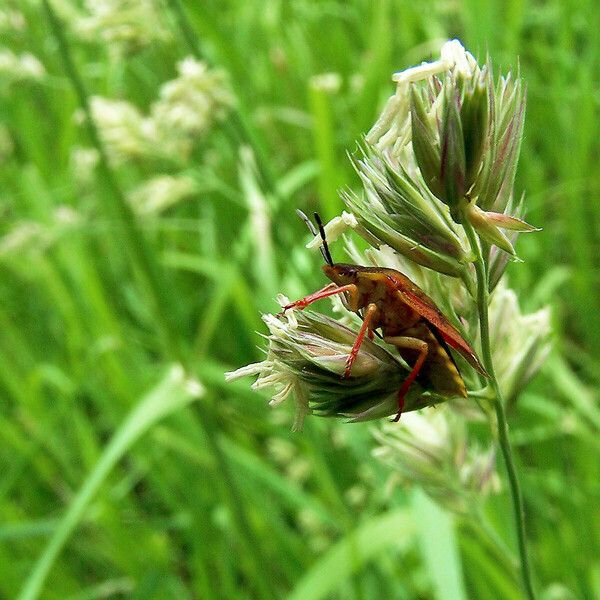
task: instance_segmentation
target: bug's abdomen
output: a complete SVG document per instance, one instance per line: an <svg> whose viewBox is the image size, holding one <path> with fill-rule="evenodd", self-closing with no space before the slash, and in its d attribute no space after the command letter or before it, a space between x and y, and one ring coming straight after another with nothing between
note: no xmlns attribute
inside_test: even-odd
<svg viewBox="0 0 600 600"><path fill-rule="evenodd" d="M426 342L428 346L428 354L417 379L425 388L429 388L445 396L455 396L466 397L467 393L462 376L447 351L438 341L424 321L421 321L402 331L402 335L418 338ZM400 355L410 366L414 365L418 357L418 352L412 349L404 348L398 348Z"/></svg>

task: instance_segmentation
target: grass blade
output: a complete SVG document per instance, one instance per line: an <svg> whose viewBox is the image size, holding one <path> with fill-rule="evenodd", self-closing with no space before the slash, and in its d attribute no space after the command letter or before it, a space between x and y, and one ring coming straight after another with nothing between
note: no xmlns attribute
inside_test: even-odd
<svg viewBox="0 0 600 600"><path fill-rule="evenodd" d="M203 391L198 381L186 379L183 369L179 366L173 366L157 386L139 401L110 440L95 467L84 482L68 508L63 518L42 554L36 563L18 598L22 600L33 600L38 597L55 560L83 517L88 506L113 468L137 440L157 422L200 396Z"/></svg>
<svg viewBox="0 0 600 600"><path fill-rule="evenodd" d="M454 526L451 516L430 499L422 490L417 489L413 496L413 507L418 525L418 534L423 558L427 571L431 576L436 598L440 600L467 600Z"/></svg>
<svg viewBox="0 0 600 600"><path fill-rule="evenodd" d="M323 555L301 579L287 600L318 600L331 597L331 593L341 584L349 579L350 575L361 568L378 554L388 547L399 547L404 550L413 539L415 524L409 513L403 508L384 515L372 518L345 536Z"/></svg>

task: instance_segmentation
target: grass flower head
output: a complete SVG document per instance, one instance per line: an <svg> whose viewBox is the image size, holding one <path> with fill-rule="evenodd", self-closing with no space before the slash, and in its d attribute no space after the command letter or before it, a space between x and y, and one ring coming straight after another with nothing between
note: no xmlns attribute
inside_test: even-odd
<svg viewBox="0 0 600 600"><path fill-rule="evenodd" d="M270 404L275 407L292 395L297 408L294 428L298 430L307 414L329 417L343 417L355 422L385 417L396 413L398 388L411 370L378 342L365 339L357 358L350 378L343 379L345 363L356 337L356 331L318 313L310 311L294 311L281 318L267 314L263 318L269 329L267 357L264 361L244 367L226 375L229 381L247 375L258 375L252 389L273 388L275 392ZM404 411L408 412L445 401L447 398L417 385L412 386L406 399Z"/></svg>
<svg viewBox="0 0 600 600"><path fill-rule="evenodd" d="M412 484L417 483L438 503L448 509L461 514L472 513L474 504L480 502L483 495L498 489L499 480L495 470L496 453L492 447L484 449L469 440L464 420L452 412L452 406L446 406L434 411L410 414L399 424L384 424L373 432L378 445L373 454L398 473L404 482Z"/></svg>

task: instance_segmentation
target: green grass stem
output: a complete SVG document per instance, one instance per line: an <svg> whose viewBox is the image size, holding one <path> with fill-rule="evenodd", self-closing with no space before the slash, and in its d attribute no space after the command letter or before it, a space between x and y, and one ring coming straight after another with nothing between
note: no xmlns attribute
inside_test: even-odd
<svg viewBox="0 0 600 600"><path fill-rule="evenodd" d="M476 258L474 264L476 273L477 289L477 303L481 340L482 358L483 364L490 377L490 384L494 392L494 406L497 420L498 438L503 456L508 477L516 527L523 585L529 600L535 600L528 550L525 522L525 515L522 494L514 460L509 435L509 429L505 411L503 396L495 373L491 348L488 311L489 300L488 279L485 263L479 241L475 232L468 219L464 217L463 225L472 251Z"/></svg>

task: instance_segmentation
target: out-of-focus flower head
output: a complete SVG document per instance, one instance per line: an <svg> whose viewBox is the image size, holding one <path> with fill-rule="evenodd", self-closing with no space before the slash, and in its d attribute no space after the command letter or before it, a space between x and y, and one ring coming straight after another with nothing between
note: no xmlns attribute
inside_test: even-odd
<svg viewBox="0 0 600 600"><path fill-rule="evenodd" d="M90 99L92 114L110 158L113 163L118 164L130 159L137 159L156 155L159 150L153 124L150 120L146 119L139 109L132 104L126 101L95 96ZM78 118L84 118L78 112Z"/></svg>
<svg viewBox="0 0 600 600"><path fill-rule="evenodd" d="M0 78L3 80L2 87L8 83L13 83L25 81L41 81L46 75L46 70L40 61L32 54L28 52L17 54L6 48L0 48Z"/></svg>
<svg viewBox="0 0 600 600"><path fill-rule="evenodd" d="M244 367L226 375L226 379L230 380L249 375L258 375L252 389L272 388L276 390L270 405L278 405L290 396L294 397L297 409L294 429L300 428L305 416L310 413L320 416L345 417L354 422L376 419L397 413L397 395L402 383L411 370L378 343L365 338L353 367L351 377L344 379L345 363L356 337L357 332L323 315L309 311L291 311L283 319L267 314L263 318L270 331L267 357L264 361ZM448 400L447 398L424 388L415 382L411 387L405 401L404 413Z"/></svg>
<svg viewBox="0 0 600 600"><path fill-rule="evenodd" d="M452 414L453 407L449 405L435 410L403 416L399 424L388 423L375 430L374 435L379 445L374 451L374 455L400 474L405 482L419 484L427 494L443 506L458 513L469 514L476 502L480 502L481 496L498 489L499 480L495 468L495 452L493 448L484 449L473 443L469 444L465 422L462 418Z"/></svg>
<svg viewBox="0 0 600 600"><path fill-rule="evenodd" d="M198 190L195 180L189 176L185 175L158 175L144 182L138 186L128 194L128 198L136 213L143 216L158 214L192 195Z"/></svg>
<svg viewBox="0 0 600 600"><path fill-rule="evenodd" d="M177 64L178 77L166 83L161 87L158 100L152 105L151 116L159 131L168 132L177 132L181 135L196 136L203 134L215 122L223 119L234 105L234 97L229 88L227 75L224 70L208 68L206 64L192 57L188 57Z"/></svg>
<svg viewBox="0 0 600 600"><path fill-rule="evenodd" d="M513 402L526 385L541 367L550 350L551 317L550 308L546 307L532 314L523 314L520 310L516 293L501 283L492 295L489 309L490 319L490 341L493 352L495 369L503 395L508 403Z"/></svg>
<svg viewBox="0 0 600 600"><path fill-rule="evenodd" d="M65 235L71 235L83 222L81 215L68 206L57 206L46 222L28 220L14 223L0 239L0 262L6 261L12 264L20 264L28 266L31 258L42 254Z"/></svg>
<svg viewBox="0 0 600 600"><path fill-rule="evenodd" d="M127 101L96 97L91 98L92 113L112 162L118 164L128 160L149 159L181 163L188 159L195 141L205 134L215 122L224 118L235 101L227 85L226 75L222 71L208 69L205 64L188 57L178 64L179 77L167 82L160 88L159 97L151 106L149 115L145 115L135 106Z"/></svg>
<svg viewBox="0 0 600 600"><path fill-rule="evenodd" d="M93 184L95 176L95 171L100 159L98 149L76 145L71 148L70 159L70 167L73 178L81 188L89 188Z"/></svg>
<svg viewBox="0 0 600 600"><path fill-rule="evenodd" d="M8 8L0 9L0 32L4 34L14 34L18 32L22 32L25 28L26 22L24 15L20 12L16 10Z"/></svg>
<svg viewBox="0 0 600 600"><path fill-rule="evenodd" d="M87 15L74 20L74 29L82 38L92 41L101 40L111 49L116 49L123 53L130 53L141 49L155 42L166 41L171 37L167 29L162 25L163 21L160 11L153 0L85 0Z"/></svg>

